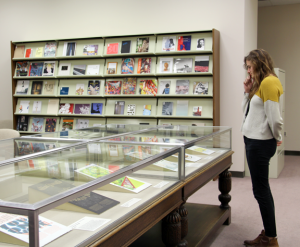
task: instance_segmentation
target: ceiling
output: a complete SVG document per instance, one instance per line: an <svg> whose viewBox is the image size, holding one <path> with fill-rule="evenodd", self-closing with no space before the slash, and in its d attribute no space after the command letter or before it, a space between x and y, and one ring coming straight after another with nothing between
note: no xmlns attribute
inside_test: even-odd
<svg viewBox="0 0 300 247"><path fill-rule="evenodd" d="M279 5L297 4L300 4L300 0L258 0L258 7L272 6Z"/></svg>

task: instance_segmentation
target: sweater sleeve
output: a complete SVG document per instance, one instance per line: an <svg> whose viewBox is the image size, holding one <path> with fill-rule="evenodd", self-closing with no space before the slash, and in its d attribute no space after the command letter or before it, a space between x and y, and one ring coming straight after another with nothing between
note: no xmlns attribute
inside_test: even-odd
<svg viewBox="0 0 300 247"><path fill-rule="evenodd" d="M249 101L249 93L245 93L244 96L244 98L242 102L242 110L245 115L245 113L247 108L247 104Z"/></svg>

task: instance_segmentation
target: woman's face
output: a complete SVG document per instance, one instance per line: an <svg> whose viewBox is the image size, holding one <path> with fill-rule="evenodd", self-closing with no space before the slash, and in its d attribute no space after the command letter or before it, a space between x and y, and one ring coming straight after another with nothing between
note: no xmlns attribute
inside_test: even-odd
<svg viewBox="0 0 300 247"><path fill-rule="evenodd" d="M247 72L250 76L251 74L251 77L253 77L254 71L254 67L252 62L247 60L246 62L247 66Z"/></svg>

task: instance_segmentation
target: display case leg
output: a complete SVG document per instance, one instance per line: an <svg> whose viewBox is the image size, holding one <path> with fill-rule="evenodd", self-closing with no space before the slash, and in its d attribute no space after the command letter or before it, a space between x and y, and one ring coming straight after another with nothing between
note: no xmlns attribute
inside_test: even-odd
<svg viewBox="0 0 300 247"><path fill-rule="evenodd" d="M220 208L225 209L230 209L229 203L231 200L231 196L229 193L231 190L232 185L231 174L228 170L230 168L228 168L219 175L219 190L221 193L219 196L219 200L221 203ZM224 223L224 225L229 225L231 222L231 216L229 216L229 217Z"/></svg>
<svg viewBox="0 0 300 247"><path fill-rule="evenodd" d="M36 211L30 211L28 212L29 230L29 246L32 247L39 247L39 223L38 212Z"/></svg>
<svg viewBox="0 0 300 247"><path fill-rule="evenodd" d="M184 202L180 207L178 211L178 212L181 217L181 240L179 244L178 243L178 247L184 247L188 246L188 243L186 239L183 239L187 236L188 232L188 212L184 205L186 203Z"/></svg>
<svg viewBox="0 0 300 247"><path fill-rule="evenodd" d="M175 247L180 243L181 239L181 217L179 213L177 212L178 208L177 209L173 211L165 217L162 221L162 240L164 244L168 247Z"/></svg>

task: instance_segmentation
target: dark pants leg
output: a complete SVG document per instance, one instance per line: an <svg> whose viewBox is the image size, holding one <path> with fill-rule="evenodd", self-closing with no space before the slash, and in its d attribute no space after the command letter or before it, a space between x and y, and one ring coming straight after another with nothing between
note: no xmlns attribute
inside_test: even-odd
<svg viewBox="0 0 300 247"><path fill-rule="evenodd" d="M276 237L277 235L276 231L275 212L274 202L270 188L268 174L269 176L269 162L272 156L276 153L277 143L275 139L265 140L261 140L251 139L244 137L245 144L246 150L246 155L249 168L251 176L253 191L254 196L258 202L264 226L266 236L271 237Z"/></svg>

